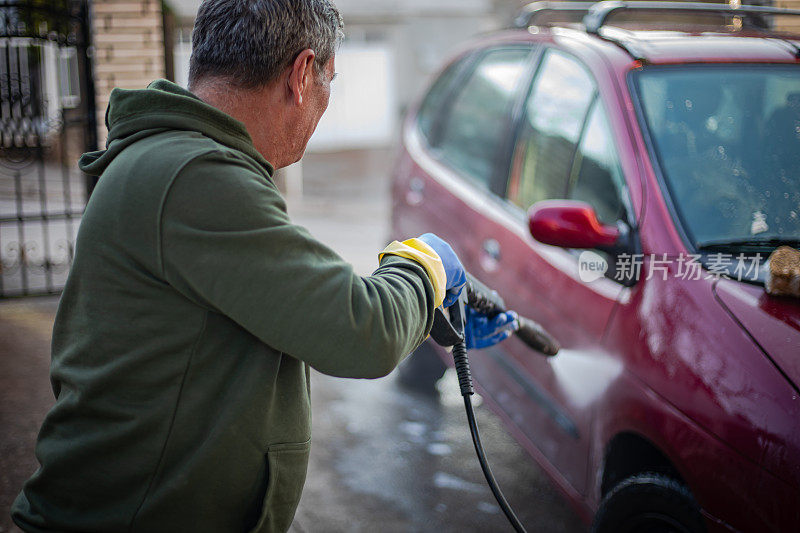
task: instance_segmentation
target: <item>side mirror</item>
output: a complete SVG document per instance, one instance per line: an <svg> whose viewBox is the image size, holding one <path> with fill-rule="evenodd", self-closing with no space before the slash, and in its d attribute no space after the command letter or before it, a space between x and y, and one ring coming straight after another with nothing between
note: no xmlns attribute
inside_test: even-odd
<svg viewBox="0 0 800 533"><path fill-rule="evenodd" d="M529 232L536 240L546 244L565 248L588 249L603 249L608 250L616 248L622 239L622 233L619 228L600 223L593 208L588 203L570 200L546 200L535 203L528 212Z"/></svg>

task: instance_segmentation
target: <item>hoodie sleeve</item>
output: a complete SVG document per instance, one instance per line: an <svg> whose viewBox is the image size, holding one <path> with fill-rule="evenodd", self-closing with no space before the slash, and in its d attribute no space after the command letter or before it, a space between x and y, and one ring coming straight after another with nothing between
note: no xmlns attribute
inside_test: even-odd
<svg viewBox="0 0 800 533"><path fill-rule="evenodd" d="M201 305L227 316L271 347L306 362L322 373L343 377L370 378L386 375L425 339L433 322L434 289L423 267L416 262L395 256L384 256L378 269L369 277L361 277L332 250L312 237L305 229L290 223L284 201L273 184L236 155L219 151L194 159L178 174L165 198L162 211L160 247L162 275L174 288Z"/></svg>

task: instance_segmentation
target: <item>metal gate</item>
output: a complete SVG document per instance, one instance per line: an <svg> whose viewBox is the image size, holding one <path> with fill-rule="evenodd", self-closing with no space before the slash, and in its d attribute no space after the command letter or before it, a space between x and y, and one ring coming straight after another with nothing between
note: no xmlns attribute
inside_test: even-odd
<svg viewBox="0 0 800 533"><path fill-rule="evenodd" d="M0 217L0 298L41 294L56 294L63 288L73 258L75 235L93 182L78 170L76 160L82 152L96 149L97 137L90 32L90 5L88 0L0 0Z"/></svg>

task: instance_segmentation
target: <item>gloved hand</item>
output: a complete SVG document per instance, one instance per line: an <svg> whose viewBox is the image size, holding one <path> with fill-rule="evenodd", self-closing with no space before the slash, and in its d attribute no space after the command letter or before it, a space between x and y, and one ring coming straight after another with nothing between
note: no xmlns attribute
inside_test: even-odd
<svg viewBox="0 0 800 533"><path fill-rule="evenodd" d="M449 244L434 234L430 233L426 233L417 238L428 245L439 255L445 270L447 280L446 283L446 294L443 305L445 308L451 306L458 298L466 283L466 276L465 271L460 261Z"/></svg>
<svg viewBox="0 0 800 533"><path fill-rule="evenodd" d="M506 339L513 333L519 329L518 315L512 311L501 313L490 319L488 316L465 305L465 329L466 345L467 349L478 349L492 346Z"/></svg>

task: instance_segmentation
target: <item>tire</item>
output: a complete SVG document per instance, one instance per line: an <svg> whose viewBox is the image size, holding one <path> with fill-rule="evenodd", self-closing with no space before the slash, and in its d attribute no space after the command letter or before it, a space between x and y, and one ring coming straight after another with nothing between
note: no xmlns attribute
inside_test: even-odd
<svg viewBox="0 0 800 533"><path fill-rule="evenodd" d="M436 394L437 390L435 386L437 381L444 375L447 367L436 352L430 339L417 348L398 368L398 383L408 389L429 394Z"/></svg>
<svg viewBox="0 0 800 533"><path fill-rule="evenodd" d="M705 533L705 528L699 506L687 487L674 479L663 474L645 473L629 477L618 484L603 498L592 526L592 533Z"/></svg>

